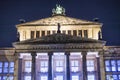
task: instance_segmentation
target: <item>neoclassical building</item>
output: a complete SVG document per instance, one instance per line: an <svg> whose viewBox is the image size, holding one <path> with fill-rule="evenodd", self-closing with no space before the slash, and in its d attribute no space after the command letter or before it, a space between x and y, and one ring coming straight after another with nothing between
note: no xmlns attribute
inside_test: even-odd
<svg viewBox="0 0 120 80"><path fill-rule="evenodd" d="M0 80L120 80L120 46L106 46L106 41L102 40L102 30L101 32L102 23L101 23L94 21L90 21L78 19L66 16L65 11L65 9L59 5L57 5L55 9L52 10L52 16L47 18L42 19L29 22L24 22L20 24L16 25L17 30L18 34L18 41L14 42L13 43L13 47L11 48L0 48Z"/></svg>

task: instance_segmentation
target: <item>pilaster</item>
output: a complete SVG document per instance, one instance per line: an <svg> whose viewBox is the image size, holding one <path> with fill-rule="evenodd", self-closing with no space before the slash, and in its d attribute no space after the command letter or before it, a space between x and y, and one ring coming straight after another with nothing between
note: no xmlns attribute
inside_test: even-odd
<svg viewBox="0 0 120 80"><path fill-rule="evenodd" d="M100 74L101 80L105 80L105 68L104 61L103 52L99 52L99 57L100 69Z"/></svg>
<svg viewBox="0 0 120 80"><path fill-rule="evenodd" d="M66 77L67 79L65 80L70 80L70 60L69 55L70 57L70 52L65 52L66 58Z"/></svg>
<svg viewBox="0 0 120 80"><path fill-rule="evenodd" d="M18 71L19 65L19 54L17 53L14 54L15 58L14 56L14 64L15 62L14 66L15 64L14 69L14 80L18 80L18 78L19 74L18 76L19 72L18 74L19 69Z"/></svg>
<svg viewBox="0 0 120 80"><path fill-rule="evenodd" d="M87 80L87 69L86 60L87 62L86 58L87 52L85 51L83 52L82 53L82 63L83 75L83 80Z"/></svg>
<svg viewBox="0 0 120 80"><path fill-rule="evenodd" d="M31 75L31 80L36 80L36 55L37 57L36 53L31 53L32 59L32 63L31 72L32 70Z"/></svg>
<svg viewBox="0 0 120 80"><path fill-rule="evenodd" d="M49 59L48 64L48 80L52 80L52 58L53 52L48 52Z"/></svg>

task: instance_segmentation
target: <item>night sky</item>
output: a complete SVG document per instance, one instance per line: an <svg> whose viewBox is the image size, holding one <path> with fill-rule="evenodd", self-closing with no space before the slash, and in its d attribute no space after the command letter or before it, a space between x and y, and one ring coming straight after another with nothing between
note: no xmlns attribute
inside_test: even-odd
<svg viewBox="0 0 120 80"><path fill-rule="evenodd" d="M107 41L106 45L113 46L120 46L120 0L0 0L0 47L11 47L13 42L17 41L16 36L16 29L15 25L20 23L19 20L20 19L25 19L26 21L27 22L40 19L43 18L49 17L52 15L52 11L51 10L56 7L56 4L60 4L62 6L66 9L66 15L72 17L80 19L88 20L92 21L94 17L95 18L99 18L99 22L102 23L103 23L102 32L103 36L103 40Z"/></svg>

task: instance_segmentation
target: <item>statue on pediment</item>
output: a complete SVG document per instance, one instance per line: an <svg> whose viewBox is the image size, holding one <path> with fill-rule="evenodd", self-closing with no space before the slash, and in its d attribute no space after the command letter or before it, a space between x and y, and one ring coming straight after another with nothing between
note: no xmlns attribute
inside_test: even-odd
<svg viewBox="0 0 120 80"><path fill-rule="evenodd" d="M60 14L61 15L65 15L65 9L61 6L57 4L56 5L56 10L54 7L52 10L53 15Z"/></svg>

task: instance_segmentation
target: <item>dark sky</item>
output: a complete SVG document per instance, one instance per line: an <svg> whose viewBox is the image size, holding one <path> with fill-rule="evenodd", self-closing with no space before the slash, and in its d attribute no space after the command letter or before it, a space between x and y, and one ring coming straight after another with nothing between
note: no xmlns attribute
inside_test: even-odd
<svg viewBox="0 0 120 80"><path fill-rule="evenodd" d="M12 46L12 42L15 42L16 40L16 30L15 25L20 23L19 20L20 19L24 19L28 22L33 20L37 20L43 18L50 17L52 13L51 11L53 7L54 9L56 4L60 4L62 6L66 9L66 15L68 16L77 18L87 20L93 20L93 18L99 18L99 22L103 23L102 32L103 36L103 40L107 41L107 44L105 45L112 45L114 46L119 45L120 47L120 0L0 0L0 47L10 47Z"/></svg>

